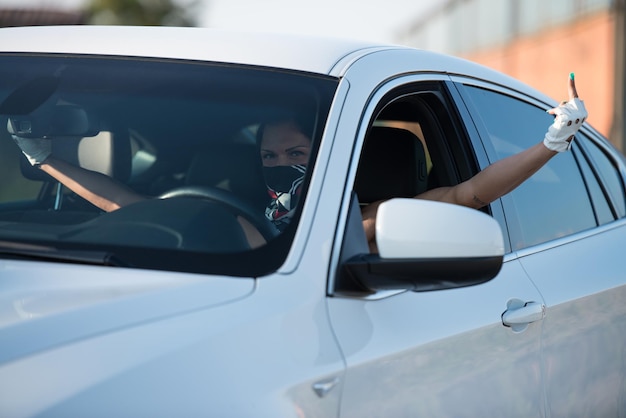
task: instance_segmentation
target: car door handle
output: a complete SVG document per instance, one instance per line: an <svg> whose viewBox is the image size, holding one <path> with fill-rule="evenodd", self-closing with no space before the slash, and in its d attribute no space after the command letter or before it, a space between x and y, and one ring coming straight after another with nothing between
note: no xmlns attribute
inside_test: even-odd
<svg viewBox="0 0 626 418"><path fill-rule="evenodd" d="M507 304L507 310L502 315L502 321L505 326L510 327L516 332L524 331L530 323L542 320L545 316L545 305L541 303L532 301L530 302L524 302L518 299L511 299Z"/></svg>

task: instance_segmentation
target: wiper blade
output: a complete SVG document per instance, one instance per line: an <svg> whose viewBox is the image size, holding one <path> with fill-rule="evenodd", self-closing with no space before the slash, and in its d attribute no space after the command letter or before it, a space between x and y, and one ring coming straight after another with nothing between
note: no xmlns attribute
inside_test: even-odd
<svg viewBox="0 0 626 418"><path fill-rule="evenodd" d="M22 259L71 263L123 267L129 267L130 265L111 252L103 251L63 249L58 249L53 247L38 245L5 241L0 241L0 256L5 256Z"/></svg>

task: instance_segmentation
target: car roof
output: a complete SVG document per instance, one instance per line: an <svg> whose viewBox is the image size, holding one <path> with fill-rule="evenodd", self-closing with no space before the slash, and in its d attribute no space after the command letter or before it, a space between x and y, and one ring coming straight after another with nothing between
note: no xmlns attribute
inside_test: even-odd
<svg viewBox="0 0 626 418"><path fill-rule="evenodd" d="M384 46L361 41L277 33L234 31L205 28L170 27L94 26L89 25L77 26L43 26L0 28L0 52L25 52L87 54L133 56L201 60L283 68L331 75L339 63L355 55L360 55Z"/></svg>
<svg viewBox="0 0 626 418"><path fill-rule="evenodd" d="M410 65L398 71L431 71L463 75L491 81L548 100L546 96L513 78L489 68L460 58L405 46L348 39L280 33L244 31L189 27L66 25L53 26L35 26L0 28L0 53L33 53L78 54L195 60L269 67L340 77L344 75L352 64L369 55L394 51L410 54Z"/></svg>

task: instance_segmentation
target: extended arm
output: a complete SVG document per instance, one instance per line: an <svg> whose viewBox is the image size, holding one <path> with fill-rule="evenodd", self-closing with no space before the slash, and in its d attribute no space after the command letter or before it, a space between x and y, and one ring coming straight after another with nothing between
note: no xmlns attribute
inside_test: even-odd
<svg viewBox="0 0 626 418"><path fill-rule="evenodd" d="M144 200L144 197L136 193L124 185L105 175L98 172L87 170L51 156L43 161L39 166L41 170L47 173L81 197L90 202L99 208L107 212L115 210L132 203Z"/></svg>
<svg viewBox="0 0 626 418"><path fill-rule="evenodd" d="M51 145L50 140L38 138L22 138L14 135L13 138L31 164L38 167L78 195L106 212L110 212L130 204L146 199L121 183L101 173L85 169L54 157L51 153ZM256 248L265 244L265 239L251 223L239 215L237 218L247 238L251 248Z"/></svg>
<svg viewBox="0 0 626 418"><path fill-rule="evenodd" d="M421 199L441 201L479 209L513 190L539 170L557 153L568 150L574 135L587 117L587 113L583 103L578 98L573 77L571 76L569 82L569 101L556 108L550 110L549 113L556 115L554 123L550 126L543 141L517 154L495 162L468 180L452 187L443 187L430 190L414 197ZM370 205L363 210L363 223L368 240L372 245L375 237L375 218L378 207L382 202L377 202Z"/></svg>
<svg viewBox="0 0 626 418"><path fill-rule="evenodd" d="M415 197L428 200L435 200L475 208L480 208L488 204L514 189L530 177L548 162L557 152L549 149L541 142L519 153L495 162L468 180L453 187L443 187L430 190Z"/></svg>
<svg viewBox="0 0 626 418"><path fill-rule="evenodd" d="M51 155L51 140L36 138L24 138L13 135L13 138L32 166L37 166L81 197L103 210L109 212L130 204L144 199L145 198L106 175L70 164Z"/></svg>

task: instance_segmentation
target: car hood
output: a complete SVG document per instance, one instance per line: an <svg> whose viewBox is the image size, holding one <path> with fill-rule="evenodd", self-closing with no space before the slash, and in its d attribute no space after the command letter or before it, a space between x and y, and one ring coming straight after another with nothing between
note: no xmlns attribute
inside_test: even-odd
<svg viewBox="0 0 626 418"><path fill-rule="evenodd" d="M135 325L222 305L242 299L252 294L255 286L255 279L199 275L132 269L56 263L5 260L0 263L0 364L71 342Z"/></svg>

